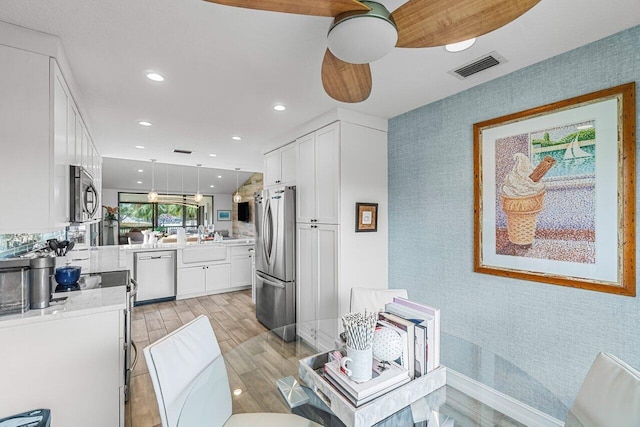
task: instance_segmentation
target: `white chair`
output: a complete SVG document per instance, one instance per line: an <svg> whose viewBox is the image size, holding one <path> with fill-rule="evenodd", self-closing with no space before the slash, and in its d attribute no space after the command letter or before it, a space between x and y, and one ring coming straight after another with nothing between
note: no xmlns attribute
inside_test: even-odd
<svg viewBox="0 0 640 427"><path fill-rule="evenodd" d="M350 305L350 312L364 312L365 310L369 312L377 312L384 311L385 307L385 304L392 302L394 297L408 298L408 294L406 289L383 289L361 288L351 288Z"/></svg>
<svg viewBox="0 0 640 427"><path fill-rule="evenodd" d="M244 426L287 427L310 427L318 425L294 414L258 413L232 415L232 403L225 363L213 330L207 317L202 315L145 348L144 353L158 403L162 427L238 427Z"/></svg>
<svg viewBox="0 0 640 427"><path fill-rule="evenodd" d="M604 353L599 353L586 376L577 396L566 419L565 427L640 427L640 373L612 355Z"/></svg>

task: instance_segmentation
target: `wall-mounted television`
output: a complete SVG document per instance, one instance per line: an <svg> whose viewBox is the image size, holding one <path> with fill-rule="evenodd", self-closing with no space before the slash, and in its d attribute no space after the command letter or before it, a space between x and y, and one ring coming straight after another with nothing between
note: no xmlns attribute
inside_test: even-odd
<svg viewBox="0 0 640 427"><path fill-rule="evenodd" d="M249 202L241 202L239 203L238 204L238 221L246 222L250 222L251 221L250 216L250 209Z"/></svg>

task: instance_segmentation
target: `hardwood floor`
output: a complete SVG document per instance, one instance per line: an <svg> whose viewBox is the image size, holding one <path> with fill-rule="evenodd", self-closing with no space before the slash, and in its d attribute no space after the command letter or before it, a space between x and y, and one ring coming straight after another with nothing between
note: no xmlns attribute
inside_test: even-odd
<svg viewBox="0 0 640 427"><path fill-rule="evenodd" d="M142 352L143 348L203 313L209 318L223 353L227 353L242 343L268 330L255 319L255 307L251 300L250 290L201 297L184 300L167 302L134 307L132 317L132 337L138 349L139 354L136 365L132 373L130 399L125 408L125 426L130 427L150 427L161 426L155 395ZM288 412L283 402L264 408L258 405L248 392L242 398L234 399L234 412L251 412L267 410L281 412ZM241 369L242 373L238 374L235 369L228 369L231 389L244 388L244 382L252 379ZM277 393L277 389L272 385L272 389ZM242 364L238 362L233 364L238 366Z"/></svg>

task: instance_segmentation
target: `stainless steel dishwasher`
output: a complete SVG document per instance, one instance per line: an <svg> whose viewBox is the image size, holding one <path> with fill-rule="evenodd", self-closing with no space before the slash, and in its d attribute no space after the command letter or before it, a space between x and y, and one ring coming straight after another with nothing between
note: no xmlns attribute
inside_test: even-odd
<svg viewBox="0 0 640 427"><path fill-rule="evenodd" d="M134 263L134 278L138 285L136 297L136 304L171 300L175 299L176 291L176 251L151 251L149 252L139 252L135 254Z"/></svg>

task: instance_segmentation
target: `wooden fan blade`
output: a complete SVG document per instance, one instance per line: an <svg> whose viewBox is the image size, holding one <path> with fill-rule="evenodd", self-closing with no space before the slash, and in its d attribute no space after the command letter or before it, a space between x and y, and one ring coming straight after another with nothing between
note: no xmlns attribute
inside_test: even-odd
<svg viewBox="0 0 640 427"><path fill-rule="evenodd" d="M347 63L337 58L327 48L322 65L322 80L323 86L327 94L336 100L348 103L355 103L363 101L369 97L372 86L372 79L369 64L355 64Z"/></svg>
<svg viewBox="0 0 640 427"><path fill-rule="evenodd" d="M204 0L209 2L223 5L239 7L260 10L288 13L317 16L334 17L343 12L356 11L367 11L371 9L357 0L252 0Z"/></svg>
<svg viewBox="0 0 640 427"><path fill-rule="evenodd" d="M507 24L520 16L537 4L541 0L410 0L391 14L398 29L398 38L397 47L415 48L440 46L473 38L487 33Z"/></svg>

